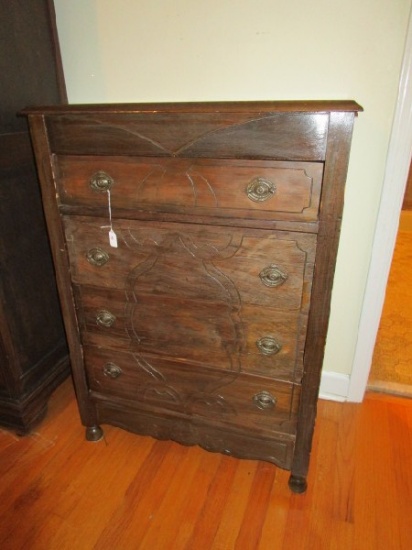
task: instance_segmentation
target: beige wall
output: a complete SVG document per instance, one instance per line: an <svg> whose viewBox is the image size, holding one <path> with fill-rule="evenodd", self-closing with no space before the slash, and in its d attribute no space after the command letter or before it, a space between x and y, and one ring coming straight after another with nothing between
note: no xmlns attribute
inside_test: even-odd
<svg viewBox="0 0 412 550"><path fill-rule="evenodd" d="M360 314L384 172L384 167L396 97L405 36L411 0L125 0L55 0L59 34L70 102L121 102L277 99L356 99L365 109L356 122L346 196L344 217L333 296L331 318L324 369L349 375L351 371Z"/></svg>

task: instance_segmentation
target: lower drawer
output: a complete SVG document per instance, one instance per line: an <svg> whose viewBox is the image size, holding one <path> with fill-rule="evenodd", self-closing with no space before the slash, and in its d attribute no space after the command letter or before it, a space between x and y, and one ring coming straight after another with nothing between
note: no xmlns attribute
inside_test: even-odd
<svg viewBox="0 0 412 550"><path fill-rule="evenodd" d="M300 392L300 386L242 373L194 367L189 364L178 364L155 356L119 351L114 352L86 346L85 351L85 362L90 390L115 399L132 401L136 407L146 411L163 411L173 412L180 416L194 419L199 418L220 427L233 427L257 434L271 434L275 432L294 433Z"/></svg>
<svg viewBox="0 0 412 550"><path fill-rule="evenodd" d="M141 353L146 353L212 367L222 370L238 370L277 379L300 382L302 374L302 365L306 330L307 314L298 310L285 311L268 308L264 309L253 305L246 305L234 314L228 305L202 300L190 301L175 297L169 298L152 296L142 297L137 301L129 301L125 291L74 286L83 342L98 346L111 347L104 339L115 338L121 340L114 348L122 347Z"/></svg>

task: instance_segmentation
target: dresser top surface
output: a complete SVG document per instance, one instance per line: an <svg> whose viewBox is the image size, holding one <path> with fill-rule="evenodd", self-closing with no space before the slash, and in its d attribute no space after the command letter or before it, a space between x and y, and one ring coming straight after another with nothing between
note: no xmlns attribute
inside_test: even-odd
<svg viewBox="0 0 412 550"><path fill-rule="evenodd" d="M261 113L300 113L359 112L364 110L359 104L352 100L298 100L294 101L246 101L212 102L138 103L77 104L58 106L43 106L27 107L21 114L32 115L40 114L55 115L102 113L112 114L121 113L165 113L169 112L194 113L244 113L248 112Z"/></svg>

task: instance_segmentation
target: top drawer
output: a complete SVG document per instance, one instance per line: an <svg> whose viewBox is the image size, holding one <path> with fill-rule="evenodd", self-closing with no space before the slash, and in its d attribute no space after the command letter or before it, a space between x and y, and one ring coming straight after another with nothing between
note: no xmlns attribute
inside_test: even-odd
<svg viewBox="0 0 412 550"><path fill-rule="evenodd" d="M204 215L258 219L275 219L291 221L316 221L318 214L323 168L323 163L246 160L227 160L146 158L91 156L59 156L56 161L57 185L60 203L66 205L100 209L108 207L108 189L112 208Z"/></svg>

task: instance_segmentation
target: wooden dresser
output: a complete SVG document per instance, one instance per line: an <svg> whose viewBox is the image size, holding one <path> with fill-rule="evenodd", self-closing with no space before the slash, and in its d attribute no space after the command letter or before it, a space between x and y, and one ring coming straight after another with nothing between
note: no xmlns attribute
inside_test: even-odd
<svg viewBox="0 0 412 550"><path fill-rule="evenodd" d="M360 107L354 101L264 102L71 106L27 109L42 187L43 198L68 339L80 413L89 441L102 437L101 424L110 423L132 431L237 456L268 461L291 471L290 486L297 493L305 490L331 296L353 122Z"/></svg>

